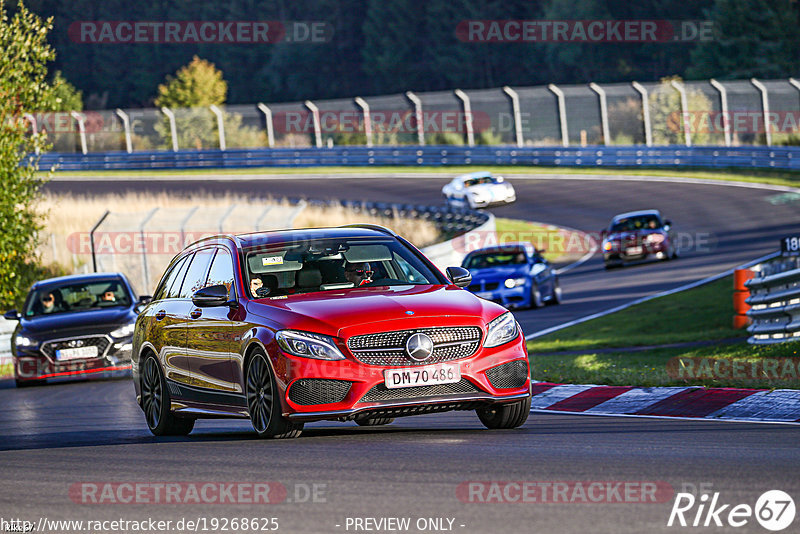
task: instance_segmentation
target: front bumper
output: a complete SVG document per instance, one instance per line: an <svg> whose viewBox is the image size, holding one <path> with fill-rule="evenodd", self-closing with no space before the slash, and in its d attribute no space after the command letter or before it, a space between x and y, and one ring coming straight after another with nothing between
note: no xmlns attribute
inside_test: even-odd
<svg viewBox="0 0 800 534"><path fill-rule="evenodd" d="M668 243L665 241L660 243L647 243L613 248L611 251L604 251L603 255L606 262L616 262L641 260L653 255L664 254L668 254Z"/></svg>
<svg viewBox="0 0 800 534"><path fill-rule="evenodd" d="M492 404L518 401L530 396L530 373L524 339L521 333L518 338L500 347L488 349L482 347L474 356L443 362L443 365L459 366L462 381L453 384L389 389L385 387L384 372L399 368L395 366L367 365L353 360L327 361L307 360L284 355L287 366L284 373L279 371L287 384L283 393L284 417L300 421L333 420L351 420L361 417L395 417L453 410L471 410ZM332 387L342 387L342 398L336 402L315 403L306 396L301 397L293 387L309 389L309 385L329 381ZM409 365L404 367L426 367Z"/></svg>
<svg viewBox="0 0 800 534"><path fill-rule="evenodd" d="M108 338L108 344L103 353L96 357L83 359L60 361L44 351L41 344L35 347L17 347L13 359L16 381L39 381L53 379L66 379L73 378L80 379L90 377L106 378L129 375L131 368L131 348L132 336L120 339L111 338L105 334L98 334L94 337L104 337Z"/></svg>
<svg viewBox="0 0 800 534"><path fill-rule="evenodd" d="M474 290L470 289L470 292L481 298L497 303L509 309L529 307L531 295L527 284L509 289L505 287L502 280L495 289L489 290L485 290L478 289Z"/></svg>

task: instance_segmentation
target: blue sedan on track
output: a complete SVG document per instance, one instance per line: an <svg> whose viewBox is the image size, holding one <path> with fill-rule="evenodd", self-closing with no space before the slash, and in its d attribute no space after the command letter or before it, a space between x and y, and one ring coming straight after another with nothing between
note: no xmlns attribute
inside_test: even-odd
<svg viewBox="0 0 800 534"><path fill-rule="evenodd" d="M548 261L529 243L510 243L481 249L468 253L461 266L471 271L472 281L467 289L478 296L495 302L509 308L542 307L545 303L558 304L562 300L562 294L557 274Z"/></svg>

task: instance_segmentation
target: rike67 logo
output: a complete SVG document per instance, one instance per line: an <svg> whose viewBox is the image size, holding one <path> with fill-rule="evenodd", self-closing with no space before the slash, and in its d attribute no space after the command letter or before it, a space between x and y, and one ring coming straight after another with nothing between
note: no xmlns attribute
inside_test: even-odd
<svg viewBox="0 0 800 534"><path fill-rule="evenodd" d="M795 518L795 504L791 496L780 490L770 490L759 496L754 506L744 503L737 504L723 503L719 491L712 494L704 493L697 497L691 493L677 493L667 524L668 527L676 526L687 527L729 527L738 528L750 524L754 519L765 529L776 532L784 530L792 524Z"/></svg>

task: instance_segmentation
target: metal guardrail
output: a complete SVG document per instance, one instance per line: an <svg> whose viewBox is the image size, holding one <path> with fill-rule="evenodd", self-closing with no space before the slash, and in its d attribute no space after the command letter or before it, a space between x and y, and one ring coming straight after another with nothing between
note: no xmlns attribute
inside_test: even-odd
<svg viewBox="0 0 800 534"><path fill-rule="evenodd" d="M800 170L800 147L743 147L729 148L709 146L686 147L674 146L654 148L642 146L591 146L578 148L491 146L418 146L409 145L389 147L342 146L330 148L284 148L165 151L135 152L114 152L79 154L51 153L41 155L40 168L56 167L64 171L188 169L246 168L251 167L376 166L515 165L611 167L708 167L713 168L746 167Z"/></svg>
<svg viewBox="0 0 800 534"><path fill-rule="evenodd" d="M779 343L800 340L800 267L787 271L754 278L744 283L750 292L750 297L745 300L751 306L746 315L752 319L752 324L748 327L748 331L751 335L747 342L751 344L762 345Z"/></svg>

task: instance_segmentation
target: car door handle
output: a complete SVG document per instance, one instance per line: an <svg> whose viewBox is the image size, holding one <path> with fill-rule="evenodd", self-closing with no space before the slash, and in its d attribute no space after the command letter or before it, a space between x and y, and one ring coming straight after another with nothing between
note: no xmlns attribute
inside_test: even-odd
<svg viewBox="0 0 800 534"><path fill-rule="evenodd" d="M156 312L155 315L156 320L161 320L165 318L166 314L165 310L160 310Z"/></svg>
<svg viewBox="0 0 800 534"><path fill-rule="evenodd" d="M190 316L192 319L196 319L201 317L202 313L202 310L200 309L196 309L191 311Z"/></svg>

